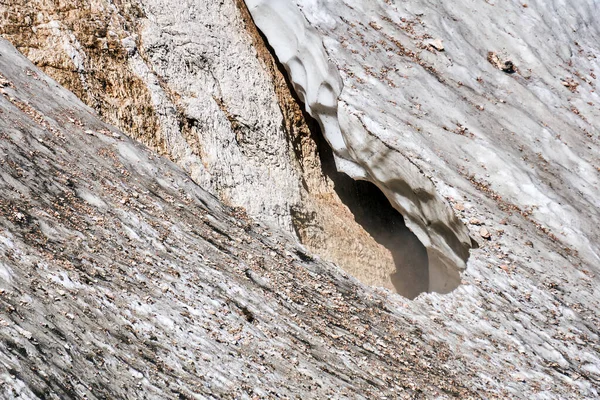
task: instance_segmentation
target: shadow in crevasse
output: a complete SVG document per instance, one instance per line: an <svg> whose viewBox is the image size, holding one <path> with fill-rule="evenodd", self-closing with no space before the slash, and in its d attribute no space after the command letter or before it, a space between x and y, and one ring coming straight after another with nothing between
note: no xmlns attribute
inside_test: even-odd
<svg viewBox="0 0 600 400"><path fill-rule="evenodd" d="M355 221L359 224L380 244L390 251L393 258L396 270L390 277L391 282L398 293L403 296L412 299L421 293L429 291L429 264L427 250L415 235L406 227L403 216L394 208L380 189L372 183L365 181L356 181L344 174L336 171L332 155L330 160L324 160L331 155L320 146L321 158L324 163L324 169L328 176L334 183L336 192L342 201L352 211Z"/></svg>
<svg viewBox="0 0 600 400"><path fill-rule="evenodd" d="M374 184L367 181L355 180L343 173L337 171L332 150L324 138L317 121L305 113L305 119L309 127L313 139L316 143L324 175L333 181L335 191L341 200L353 214L355 221L359 224L380 244L390 251L393 258L396 270L390 277L391 283L399 294L410 299L414 298L421 293L430 291L430 278L428 254L425 247L416 236L405 224L403 216L394 208L381 190Z"/></svg>
<svg viewBox="0 0 600 400"><path fill-rule="evenodd" d="M273 50L262 33L258 32L273 58L276 67L285 79L288 90L302 110L304 119L309 128L311 137L316 143L324 174L333 181L335 190L341 200L353 214L356 222L362 226L375 240L391 252L395 266L395 272L390 275L390 281L399 294L412 300L421 293L430 291L433 283L433 290L440 292L449 292L457 286L447 287L447 280L443 277L443 285L439 284L438 274L443 268L433 265L434 280L430 282L430 265L426 248L412 232L406 227L403 216L395 209L377 186L367 181L357 181L343 173L337 172L332 150L324 138L318 122L307 113L295 90L283 65L278 62ZM298 143L292 143L298 157L302 157L302 152L297 150ZM436 285L443 288L443 290L436 289ZM438 264L434 259L432 264Z"/></svg>

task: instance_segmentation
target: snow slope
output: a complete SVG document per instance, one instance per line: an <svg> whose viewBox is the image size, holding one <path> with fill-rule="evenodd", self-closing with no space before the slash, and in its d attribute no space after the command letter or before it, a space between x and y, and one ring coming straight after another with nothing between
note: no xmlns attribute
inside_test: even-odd
<svg viewBox="0 0 600 400"><path fill-rule="evenodd" d="M382 393L433 396L443 391L465 395L475 395L457 373L447 371L445 366L464 362L414 329L411 317L386 311L385 297L348 276L331 264L315 259L291 237L253 223L244 213L225 206L198 185L179 167L102 121L90 108L35 67L4 40L0 38L0 397L4 399L97 399L266 398L285 397L320 398L335 397L374 398Z"/></svg>
<svg viewBox="0 0 600 400"><path fill-rule="evenodd" d="M322 43L330 63L338 70L343 86L338 102L338 124L347 149L353 148L352 137L344 136L344 114L363 123L375 152L359 154L353 165L385 165L383 158L404 157L417 165L432 182L480 245L472 251L458 288L448 295L422 294L412 302L388 291L366 287L298 248L289 238L253 225L195 186L182 170L142 148L111 128L2 41L0 63L1 80L0 221L1 313L0 376L9 396L78 397L91 392L117 398L203 396L247 398L299 394L304 398L371 398L382 395L392 398L597 398L600 386L598 232L597 220L598 101L596 92L598 27L596 2L509 2L473 1L366 2L348 1L299 1L296 6ZM205 138L216 136L214 151L236 135L225 110L200 106L222 82L223 97L238 122L258 121L243 127L244 150L262 144L255 157L286 141L276 140L283 119L268 114L279 105L272 99L253 96L272 93L258 50L250 35L243 34L234 1L149 1L147 18L130 12L131 21L150 22L148 42L138 49L127 42L132 55L146 50L148 86L160 95L156 107L165 125L186 103ZM62 18L60 35L82 37L76 22L110 48L120 39L112 28L88 31L90 18L73 18L75 11L98 8L95 18L119 21L122 2L70 2L59 9L44 2L11 2L0 4L5 15L13 13L14 32L30 35L30 56L46 68L60 52L54 35L40 46L49 21ZM250 195L238 192L246 201L271 195L259 182L268 177L248 162L243 173L260 178L251 184L235 174L242 159L215 155L212 161L233 161L217 165L218 180L242 180ZM75 71L73 82L86 77L88 85L106 69L112 74L106 82L116 82L127 70L107 68L110 51L91 52L97 42L81 40L87 71ZM144 91L126 81L111 88L126 95L117 102L123 125L132 119L128 106L143 97ZM74 60L67 60L51 72L71 73ZM233 41L246 51L218 51ZM191 157L185 171L204 167ZM185 117L181 129L167 132L184 137ZM505 60L512 61L517 71L511 74ZM357 129L356 140L365 139L365 131Z"/></svg>

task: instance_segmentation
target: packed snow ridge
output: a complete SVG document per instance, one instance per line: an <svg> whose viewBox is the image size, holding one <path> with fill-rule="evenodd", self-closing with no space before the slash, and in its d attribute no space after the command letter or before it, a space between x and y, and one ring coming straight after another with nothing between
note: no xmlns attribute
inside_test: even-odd
<svg viewBox="0 0 600 400"><path fill-rule="evenodd" d="M371 134L365 123L359 119L359 114L339 99L344 89L338 68L330 62L320 35L307 21L294 3L280 0L246 0L246 4L257 26L264 35L279 61L285 68L296 92L305 105L307 112L318 121L325 138L333 150L337 169L353 178L372 182L384 193L394 207L404 216L407 225L415 234L426 248L429 261L429 291L446 293L457 287L460 282L459 272L465 269L471 243L467 228L457 218L447 203L436 191L432 182L420 169L401 153L390 148Z"/></svg>

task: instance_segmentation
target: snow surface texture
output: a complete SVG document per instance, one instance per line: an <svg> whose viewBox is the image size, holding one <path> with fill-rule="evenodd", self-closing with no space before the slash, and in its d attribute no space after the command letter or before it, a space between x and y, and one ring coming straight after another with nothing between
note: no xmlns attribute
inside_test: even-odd
<svg viewBox="0 0 600 400"><path fill-rule="evenodd" d="M542 130L519 129L515 135L498 131L503 124L525 124L538 101L527 88L553 84L542 98L561 104L576 101L587 120L597 125L598 117L585 104L598 102L589 85L570 74L580 85L577 94L562 84L569 62L591 66L599 73L592 50L598 36L590 22L575 35L585 50L559 51L556 38L575 36L566 20L573 5L552 8L555 3L510 4L495 14L504 20L490 24L489 3L462 4L430 5L423 3L409 11L368 4L393 14L398 25L372 28L364 19L375 16L337 4L332 11L321 5L318 22L305 13L320 32L333 62L337 26L350 54L342 53L358 75L356 79L340 68L347 92L356 86L355 102L362 98L381 106L383 92L373 92L385 70L366 70L351 57L364 57L374 65L389 56L392 67L387 73L397 80L395 118L402 116L416 129L395 120L392 142L434 179L438 190L448 198L481 246L473 251L459 287L449 295L423 294L410 302L388 291L365 287L325 262L313 260L282 235L248 224L243 218L220 211L216 201L193 184L183 171L125 138L95 133L103 129L115 131L5 44L0 49L1 92L0 189L0 260L1 306L0 378L13 396L54 398L79 397L91 392L110 398L168 398L180 396L253 398L298 395L303 398L482 398L565 399L598 398L599 390L600 276L596 259L568 248L561 233L572 229L582 233L578 246L597 242L596 209L583 203L597 201L597 197L585 198L574 189L585 183L561 165ZM533 29L521 20L522 13L533 13L539 31L530 52L545 59L537 73L546 77L527 80L517 73L508 76L487 61L487 52L498 49L486 30L505 32L508 26ZM531 182L542 186L548 195L565 197L555 219L573 218L573 223L551 233L537 219L554 219L534 208L518 210L501 184L511 188L520 183L498 178L496 174L522 168L527 161ZM379 37L388 30L429 61L464 51L461 86L444 66L443 85L412 58L377 49ZM552 106L543 117L583 161L598 154L597 138L572 128L577 113ZM422 29L416 14L442 22L470 41L432 31L431 35L444 39L445 54L419 48L406 31ZM224 26L231 14L198 13L213 34L196 37L227 44L233 33ZM479 166L469 148L476 143L488 161L502 155L505 165ZM231 6L231 2L181 1L170 6L174 14L193 4ZM427 117L461 115L474 125L460 127ZM231 69L205 68L226 80L239 69L232 59ZM434 135L448 135L438 148L427 148ZM457 166L476 172L475 180L464 180ZM187 45L182 27L181 43L163 49L165 54ZM476 123L496 117L496 123L475 131ZM336 12L344 12L346 21L330 24ZM161 37L172 38L168 20ZM239 91L253 85L242 77ZM255 315L251 324L240 306ZM511 57L522 74L523 62Z"/></svg>
<svg viewBox="0 0 600 400"><path fill-rule="evenodd" d="M272 0L247 0L246 3L258 27L266 37L275 52L278 59L285 67L297 93L311 115L318 120L324 135L334 153L338 170L356 179L364 179L376 184L405 218L407 225L426 247L429 261L429 291L446 293L456 288L460 282L459 271L465 268L471 241L466 228L456 217L444 199L437 193L433 184L408 158L388 147L370 132L368 126L359 116L365 112L355 112L345 104L338 101L343 92L341 78L336 66L329 61L320 36L308 23L296 5L291 2Z"/></svg>

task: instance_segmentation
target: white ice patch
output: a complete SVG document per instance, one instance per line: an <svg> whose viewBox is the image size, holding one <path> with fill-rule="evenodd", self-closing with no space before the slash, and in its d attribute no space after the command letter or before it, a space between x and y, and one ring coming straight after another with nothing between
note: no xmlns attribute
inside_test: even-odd
<svg viewBox="0 0 600 400"><path fill-rule="evenodd" d="M83 286L72 281L69 276L68 273L63 271L64 272L60 272L55 275L52 274L48 276L50 280L70 290L79 288Z"/></svg>
<svg viewBox="0 0 600 400"><path fill-rule="evenodd" d="M77 195L91 205L97 208L104 210L108 208L108 206L101 198L89 191L85 189L80 188L78 189L77 190Z"/></svg>
<svg viewBox="0 0 600 400"><path fill-rule="evenodd" d="M7 265L3 263L0 262L0 282L4 285L8 285L12 284L13 280L12 278L13 272L11 268Z"/></svg>

